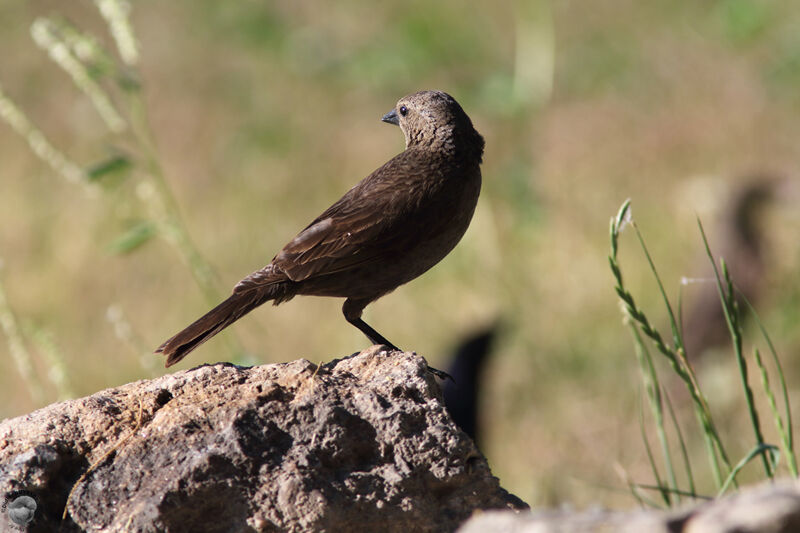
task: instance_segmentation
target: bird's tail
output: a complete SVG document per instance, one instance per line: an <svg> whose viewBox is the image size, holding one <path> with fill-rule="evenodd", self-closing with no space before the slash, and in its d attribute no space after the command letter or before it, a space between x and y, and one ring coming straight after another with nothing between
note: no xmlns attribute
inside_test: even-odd
<svg viewBox="0 0 800 533"><path fill-rule="evenodd" d="M165 366L168 367L178 362L200 345L255 308L264 303L275 298L271 291L257 290L249 290L240 292L234 292L231 296L180 332L163 343L155 352L164 354L167 358Z"/></svg>

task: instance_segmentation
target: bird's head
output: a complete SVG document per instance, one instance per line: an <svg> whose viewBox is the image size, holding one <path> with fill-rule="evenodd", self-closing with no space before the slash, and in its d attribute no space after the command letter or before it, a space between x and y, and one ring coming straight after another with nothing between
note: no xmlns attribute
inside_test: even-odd
<svg viewBox="0 0 800 533"><path fill-rule="evenodd" d="M470 154L476 155L480 161L484 144L483 138L474 128L470 119L455 99L448 94L440 91L421 91L401 98L393 109L382 117L382 121L400 126L404 134L407 148L414 147L427 148L457 155Z"/></svg>

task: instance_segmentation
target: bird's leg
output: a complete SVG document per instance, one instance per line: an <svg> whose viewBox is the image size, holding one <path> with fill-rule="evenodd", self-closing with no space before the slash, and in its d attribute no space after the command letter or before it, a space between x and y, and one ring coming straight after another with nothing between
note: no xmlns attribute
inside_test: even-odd
<svg viewBox="0 0 800 533"><path fill-rule="evenodd" d="M375 344L381 344L387 346L393 350L402 351L384 337L360 318L356 318L355 320L347 320L361 331ZM435 376L443 380L449 379L455 383L455 380L446 372L439 370L428 365L428 371Z"/></svg>
<svg viewBox="0 0 800 533"><path fill-rule="evenodd" d="M365 322L360 318L356 318L355 320L347 320L356 327L369 338L370 341L374 344L379 344L387 346L393 350L402 351Z"/></svg>
<svg viewBox="0 0 800 533"><path fill-rule="evenodd" d="M357 300L347 299L343 307L343 312L347 321L356 327L367 336L369 340L375 344L381 344L386 346L393 350L402 351L365 322L361 318L361 314L367 302L361 302ZM455 383L455 380L447 373L441 370L436 369L428 365L428 371L443 380L449 379Z"/></svg>
<svg viewBox="0 0 800 533"><path fill-rule="evenodd" d="M394 350L402 351L361 319L362 311L371 300L348 298L343 304L342 311L347 321L356 327L369 338L369 340L375 344L382 344Z"/></svg>

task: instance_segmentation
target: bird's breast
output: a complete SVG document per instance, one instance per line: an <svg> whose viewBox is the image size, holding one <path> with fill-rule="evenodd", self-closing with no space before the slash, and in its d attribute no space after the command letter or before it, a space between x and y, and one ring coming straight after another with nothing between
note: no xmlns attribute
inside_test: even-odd
<svg viewBox="0 0 800 533"><path fill-rule="evenodd" d="M408 270L408 275L403 282L409 281L423 273L444 258L458 243L466 231L474 213L480 191L481 179L479 170L472 172L466 172L456 176L449 176L438 190L429 194L418 211L408 218L408 238L403 244L403 249L396 252L399 260L409 263L414 267Z"/></svg>

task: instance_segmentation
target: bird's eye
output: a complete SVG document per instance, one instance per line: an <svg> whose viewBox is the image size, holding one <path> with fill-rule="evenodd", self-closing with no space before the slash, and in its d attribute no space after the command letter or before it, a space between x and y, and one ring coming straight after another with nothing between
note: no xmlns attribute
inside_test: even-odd
<svg viewBox="0 0 800 533"><path fill-rule="evenodd" d="M401 115L404 116L406 116L408 111L407 107L404 105L402 105L399 110Z"/></svg>

